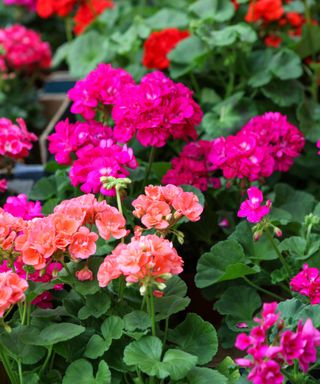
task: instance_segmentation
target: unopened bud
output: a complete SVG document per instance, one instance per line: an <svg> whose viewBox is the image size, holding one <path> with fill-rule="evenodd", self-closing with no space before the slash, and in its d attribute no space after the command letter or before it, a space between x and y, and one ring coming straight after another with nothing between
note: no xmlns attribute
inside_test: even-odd
<svg viewBox="0 0 320 384"><path fill-rule="evenodd" d="M274 232L275 236L280 237L282 236L282 232L280 228L276 227L274 227Z"/></svg>
<svg viewBox="0 0 320 384"><path fill-rule="evenodd" d="M261 237L263 233L263 232L262 230L258 230L253 233L253 237L254 241L258 241Z"/></svg>

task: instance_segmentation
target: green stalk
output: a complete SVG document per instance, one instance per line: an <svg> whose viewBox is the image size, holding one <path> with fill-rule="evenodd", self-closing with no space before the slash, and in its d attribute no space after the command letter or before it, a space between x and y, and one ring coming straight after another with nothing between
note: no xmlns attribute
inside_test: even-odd
<svg viewBox="0 0 320 384"><path fill-rule="evenodd" d="M41 375L45 370L50 360L52 352L53 347L52 345L48 347L48 352L45 360L40 370L39 375Z"/></svg>
<svg viewBox="0 0 320 384"><path fill-rule="evenodd" d="M149 291L150 305L150 315L152 323L152 335L155 336L156 336L156 326L155 317L154 302L154 298L152 290L152 286L150 286L148 290Z"/></svg>
<svg viewBox="0 0 320 384"><path fill-rule="evenodd" d="M150 153L148 163L146 170L145 177L143 185L144 188L146 186L149 180L150 173L152 168L152 164L153 164L156 152L156 147L152 147Z"/></svg>
<svg viewBox="0 0 320 384"><path fill-rule="evenodd" d="M20 384L23 384L23 376L22 365L20 360L17 361L18 367L19 380Z"/></svg>
<svg viewBox="0 0 320 384"><path fill-rule="evenodd" d="M11 365L11 364L5 351L4 351L0 349L0 359L2 363L8 377L11 383L12 384L19 384L19 383L15 374L12 370Z"/></svg>
<svg viewBox="0 0 320 384"><path fill-rule="evenodd" d="M257 290L270 296L277 300L283 301L284 299L280 296L274 293L259 286L254 283L245 276L242 276L242 277L247 284L251 286Z"/></svg>
<svg viewBox="0 0 320 384"><path fill-rule="evenodd" d="M292 273L292 272L290 268L285 259L281 253L274 240L269 230L269 228L267 228L266 227L265 232L271 244L278 256L288 275L288 277L289 279Z"/></svg>

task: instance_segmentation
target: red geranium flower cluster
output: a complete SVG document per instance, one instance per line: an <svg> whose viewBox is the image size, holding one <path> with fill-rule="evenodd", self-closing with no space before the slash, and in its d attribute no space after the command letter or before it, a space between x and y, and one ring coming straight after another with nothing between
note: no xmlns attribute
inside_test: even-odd
<svg viewBox="0 0 320 384"><path fill-rule="evenodd" d="M65 17L74 14L74 19L75 25L74 30L76 34L80 34L93 22L96 17L102 13L108 8L113 7L113 2L109 0L37 0L37 12L41 18L47 18L53 15L57 15L61 17Z"/></svg>
<svg viewBox="0 0 320 384"><path fill-rule="evenodd" d="M267 30L269 23L276 23L276 26L283 28L287 26L289 35L294 36L301 36L302 28L306 21L304 15L297 12L286 12L282 0L255 0L250 2L247 14L245 20L250 23L262 22L267 34L264 41L267 46L277 47L281 44L282 40L281 36L274 29L269 33ZM292 0L286 0L286 3L290 3Z"/></svg>
<svg viewBox="0 0 320 384"><path fill-rule="evenodd" d="M170 62L167 56L170 51L173 50L180 41L190 36L189 31L181 31L176 28L170 28L160 31L152 32L144 44L143 65L150 69L158 69L162 70L168 68L170 64Z"/></svg>
<svg viewBox="0 0 320 384"><path fill-rule="evenodd" d="M51 64L51 50L49 44L41 40L40 35L34 31L18 24L3 28L0 29L0 72L25 71L23 72L32 73L38 70L44 70L49 68Z"/></svg>
<svg viewBox="0 0 320 384"><path fill-rule="evenodd" d="M319 269L310 267L309 268L308 264L304 264L303 269L297 275L293 277L290 283L290 286L293 291L298 293L309 298L311 305L320 304L320 273Z"/></svg>

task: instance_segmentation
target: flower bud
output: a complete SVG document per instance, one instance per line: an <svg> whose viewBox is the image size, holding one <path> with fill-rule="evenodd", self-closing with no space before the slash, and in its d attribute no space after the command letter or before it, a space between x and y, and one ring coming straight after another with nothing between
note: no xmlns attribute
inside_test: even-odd
<svg viewBox="0 0 320 384"><path fill-rule="evenodd" d="M276 227L274 227L274 232L275 236L280 237L282 236L282 232L280 228Z"/></svg>

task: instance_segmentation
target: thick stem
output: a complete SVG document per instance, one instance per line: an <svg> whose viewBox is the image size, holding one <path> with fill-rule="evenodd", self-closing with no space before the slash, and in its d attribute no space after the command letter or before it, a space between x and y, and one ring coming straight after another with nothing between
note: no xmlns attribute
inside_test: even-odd
<svg viewBox="0 0 320 384"><path fill-rule="evenodd" d="M12 371L11 364L6 353L1 348L0 351L0 360L11 383L12 384L19 384L18 380L14 372Z"/></svg>
<svg viewBox="0 0 320 384"><path fill-rule="evenodd" d="M149 314L151 319L152 325L152 335L155 336L156 336L156 326L155 317L154 302L154 298L152 288L152 286L150 286L148 290L149 297L150 301L150 312Z"/></svg>
<svg viewBox="0 0 320 384"><path fill-rule="evenodd" d="M277 300L283 301L284 299L280 296L274 293L259 286L254 283L245 276L241 277L244 279L247 284L251 286L257 290L270 296Z"/></svg>
<svg viewBox="0 0 320 384"><path fill-rule="evenodd" d="M156 152L156 147L152 147L150 153L148 163L146 170L145 177L143 185L144 188L146 186L149 180L150 173L152 168L152 164L153 164Z"/></svg>
<svg viewBox="0 0 320 384"><path fill-rule="evenodd" d="M19 382L21 384L23 384L23 376L22 365L20 360L17 361L18 366Z"/></svg>
<svg viewBox="0 0 320 384"><path fill-rule="evenodd" d="M73 38L72 29L72 19L68 17L65 19L65 23L66 37L68 42L72 42Z"/></svg>
<svg viewBox="0 0 320 384"><path fill-rule="evenodd" d="M48 352L45 360L40 370L39 374L41 375L45 370L50 360L52 352L53 347L52 345L48 347Z"/></svg>
<svg viewBox="0 0 320 384"><path fill-rule="evenodd" d="M265 232L271 244L278 256L280 260L288 275L288 277L289 279L292 274L291 270L285 259L281 253L274 240L269 230L269 228L267 228L266 227Z"/></svg>

